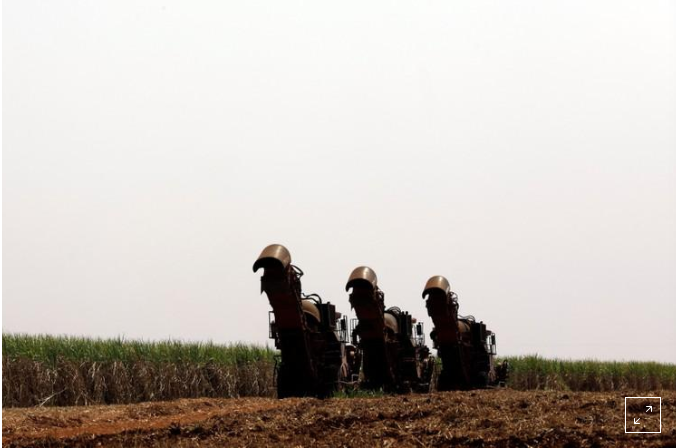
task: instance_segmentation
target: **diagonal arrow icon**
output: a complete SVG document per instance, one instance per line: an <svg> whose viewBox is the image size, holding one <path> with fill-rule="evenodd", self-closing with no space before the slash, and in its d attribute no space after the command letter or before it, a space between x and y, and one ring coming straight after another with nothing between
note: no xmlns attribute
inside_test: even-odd
<svg viewBox="0 0 676 448"><path fill-rule="evenodd" d="M634 422L635 426L637 424L639 424L639 422L640 418L634 418Z"/></svg>
<svg viewBox="0 0 676 448"><path fill-rule="evenodd" d="M649 409L645 412L651 412L653 411L653 407L651 406L646 406L647 409Z"/></svg>

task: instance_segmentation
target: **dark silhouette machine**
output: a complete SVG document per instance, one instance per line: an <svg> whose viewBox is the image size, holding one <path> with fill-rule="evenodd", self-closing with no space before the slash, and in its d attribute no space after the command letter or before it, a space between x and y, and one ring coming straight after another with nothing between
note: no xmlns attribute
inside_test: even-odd
<svg viewBox="0 0 676 448"><path fill-rule="evenodd" d="M429 350L424 343L424 334L422 323L417 324L410 314L396 307L385 309L384 293L378 286L376 273L368 267L362 266L353 270L346 285L346 291L350 292L349 301L357 316L358 322L352 332L352 343L358 347L363 361L362 373L363 379L359 386L366 389L382 389L386 391L407 392L412 390L421 391L429 391L429 384L435 362L429 355Z"/></svg>
<svg viewBox="0 0 676 448"><path fill-rule="evenodd" d="M427 311L435 324L430 336L442 362L442 368L437 381L437 390L461 390L486 387L505 383L507 372L507 366L502 364L496 369L494 358L496 354L496 338L494 333L488 330L483 322L477 322L473 316L459 316L457 296L452 290L449 281L444 276L434 276L427 281L422 295L426 300Z"/></svg>
<svg viewBox="0 0 676 448"><path fill-rule="evenodd" d="M263 250L253 266L254 273L262 268L264 272L261 278L261 292L265 292L272 307L270 323L270 337L275 340L275 346L281 351L281 361L276 367L276 377L278 397L306 396L327 397L340 387L341 383L349 380L354 374L352 370L357 359L354 347L347 346L347 319L340 316L332 303L326 303L316 294L306 295L302 292L300 279L303 273L299 268L291 264L291 255L283 245L273 244Z"/></svg>
<svg viewBox="0 0 676 448"><path fill-rule="evenodd" d="M280 353L275 369L278 398L302 396L328 397L345 385L358 386L365 389L404 393L412 391L428 392L438 366L425 343L423 324L418 322L408 313L397 307L385 308L385 293L379 288L376 273L364 265L353 270L345 286L351 305L357 316L349 325L346 317L337 312L333 303L323 302L318 294L303 294L301 286L302 271L292 263L289 251L283 245L273 244L263 250L253 266L254 273L263 268L260 292L265 292L272 308L269 315L270 335ZM434 276L427 281L422 295L435 327L430 335L441 362L441 369L436 380L436 389L442 391L490 387L505 384L509 367L506 362L495 366L496 336L472 316L459 316L457 296L444 276ZM352 340L348 344L348 331Z"/></svg>

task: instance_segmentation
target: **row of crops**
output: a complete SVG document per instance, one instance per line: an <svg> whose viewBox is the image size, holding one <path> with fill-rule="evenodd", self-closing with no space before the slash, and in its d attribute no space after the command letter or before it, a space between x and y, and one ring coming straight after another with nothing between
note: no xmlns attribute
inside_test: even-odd
<svg viewBox="0 0 676 448"><path fill-rule="evenodd" d="M39 335L3 334L2 339L3 388L2 407L49 405L57 406L126 403L204 397L274 396L273 376L276 351L270 348L243 344L220 345L211 343L191 343L175 341L144 341L117 339L101 339Z"/></svg>
<svg viewBox="0 0 676 448"><path fill-rule="evenodd" d="M676 365L652 362L577 360L546 359L538 356L509 357L510 372L509 387L521 390L546 389L581 391L603 391L626 390L643 391L676 390Z"/></svg>
<svg viewBox="0 0 676 448"><path fill-rule="evenodd" d="M215 397L274 396L273 376L276 351L268 347L243 344L220 345L209 343L191 343L176 341L155 342L118 339L100 339L38 335L2 334L3 390L3 407L47 405L74 405L124 403L182 398ZM506 357L511 366L508 386L517 389L550 389L580 391L599 391L628 390L637 391L676 390L676 365L647 362L605 362L588 360L578 361L544 359L538 356Z"/></svg>
<svg viewBox="0 0 676 448"><path fill-rule="evenodd" d="M3 357L18 358L26 358L54 365L61 359L98 362L120 361L126 363L135 362L140 360L158 363L202 363L209 362L221 365L239 365L261 361L273 361L276 351L272 348L240 343L225 345L211 343L172 341L150 341L126 340L122 338L106 339L41 335L3 334L2 339Z"/></svg>

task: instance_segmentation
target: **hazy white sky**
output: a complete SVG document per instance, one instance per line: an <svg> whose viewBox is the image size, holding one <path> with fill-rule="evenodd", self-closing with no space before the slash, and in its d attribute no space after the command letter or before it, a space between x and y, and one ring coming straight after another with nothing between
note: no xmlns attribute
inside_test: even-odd
<svg viewBox="0 0 676 448"><path fill-rule="evenodd" d="M573 1L547 2L232 2L40 1L3 1L2 31L3 143L3 331L197 340L266 342L268 304L250 267L263 247L272 242L285 243L304 272L304 291L317 293L349 313L344 285L352 268L365 263L377 272L388 305L408 310L431 326L420 294L429 275L447 275L460 298L461 313L475 315L497 333L499 354L538 353L545 356L676 361L676 4L672 2Z"/></svg>

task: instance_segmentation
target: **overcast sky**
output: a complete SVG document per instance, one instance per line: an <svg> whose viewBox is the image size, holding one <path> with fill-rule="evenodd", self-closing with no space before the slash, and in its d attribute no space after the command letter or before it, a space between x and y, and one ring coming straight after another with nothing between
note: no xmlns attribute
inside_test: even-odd
<svg viewBox="0 0 676 448"><path fill-rule="evenodd" d="M676 361L676 6L674 2L571 1L549 2L261 2L11 1L2 4L3 276L2 331L135 338L266 342L269 305L251 265L267 243L284 243L305 273L302 285L352 315L344 285L353 267L366 264L376 270L388 306L400 306L431 326L420 294L428 276L444 274L459 295L461 313L475 315L497 333L499 354L539 354L549 357Z"/></svg>

